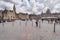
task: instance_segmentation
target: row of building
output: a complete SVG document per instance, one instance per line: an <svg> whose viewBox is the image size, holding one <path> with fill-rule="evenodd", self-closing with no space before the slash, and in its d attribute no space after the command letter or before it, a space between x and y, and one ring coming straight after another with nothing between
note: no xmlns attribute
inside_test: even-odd
<svg viewBox="0 0 60 40"><path fill-rule="evenodd" d="M34 19L51 19L49 18L53 19L56 18L60 18L60 13L51 13L50 9L47 9L46 13L43 13L43 12L39 15L32 14L24 13L16 13L16 9L14 4L13 9L14 10L7 10L5 7L5 10L0 10L0 21L3 20L4 21L9 20L7 21L12 20L17 20L21 19L22 20L27 19L25 20L31 19L29 20ZM37 13L36 12L36 14L37 14Z"/></svg>
<svg viewBox="0 0 60 40"><path fill-rule="evenodd" d="M9 20L7 21L12 20L17 20L21 19L22 20L35 19L40 17L40 16L32 14L24 13L16 13L16 9L14 4L13 9L14 10L7 10L5 7L5 10L0 10L0 21L3 20L4 21Z"/></svg>

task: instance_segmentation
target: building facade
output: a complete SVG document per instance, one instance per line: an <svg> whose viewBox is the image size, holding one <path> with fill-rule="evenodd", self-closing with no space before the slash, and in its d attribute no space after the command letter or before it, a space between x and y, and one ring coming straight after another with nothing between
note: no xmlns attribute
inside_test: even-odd
<svg viewBox="0 0 60 40"><path fill-rule="evenodd" d="M0 22L2 19L2 10L0 10Z"/></svg>
<svg viewBox="0 0 60 40"><path fill-rule="evenodd" d="M31 19L36 19L34 20L39 19L40 19L40 15L30 14L29 17Z"/></svg>
<svg viewBox="0 0 60 40"><path fill-rule="evenodd" d="M15 20L19 18L18 14L16 13L16 9L14 4L13 9L14 10L8 10L5 8L6 9L2 12L3 16L2 15L3 19L4 20Z"/></svg>
<svg viewBox="0 0 60 40"><path fill-rule="evenodd" d="M29 19L29 15L26 13L19 13L19 19L27 19L28 20Z"/></svg>

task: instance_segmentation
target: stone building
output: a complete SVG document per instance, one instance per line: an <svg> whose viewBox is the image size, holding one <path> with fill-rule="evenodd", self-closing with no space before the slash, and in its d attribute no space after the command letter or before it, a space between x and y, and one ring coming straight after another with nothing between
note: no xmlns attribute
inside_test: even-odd
<svg viewBox="0 0 60 40"><path fill-rule="evenodd" d="M39 19L40 19L40 15L30 14L29 17L29 19L36 19L34 20Z"/></svg>
<svg viewBox="0 0 60 40"><path fill-rule="evenodd" d="M18 18L19 20L19 14L16 13L16 8L14 4L13 9L13 19L17 20Z"/></svg>
<svg viewBox="0 0 60 40"><path fill-rule="evenodd" d="M7 10L6 7L4 11L0 11L0 18L1 16L0 20L2 18L4 20L16 20L20 19L24 20L22 19L26 20L31 19L29 20L36 19L34 20L39 19L55 19L60 18L60 13L51 13L50 9L47 9L46 13L43 13L43 12L39 15L34 14L22 13L18 13L17 15L15 6L14 4L13 9L14 10Z"/></svg>
<svg viewBox="0 0 60 40"><path fill-rule="evenodd" d="M43 13L41 13L41 17L47 17L45 18L49 17L47 18L51 17L49 18L57 17L57 19L60 15L60 13L51 13L50 9L47 9L46 13L41 12Z"/></svg>
<svg viewBox="0 0 60 40"><path fill-rule="evenodd" d="M0 22L2 19L2 10L0 10Z"/></svg>
<svg viewBox="0 0 60 40"><path fill-rule="evenodd" d="M46 13L41 12L43 13L41 13L41 17L47 17L51 16L51 12L50 9L47 9Z"/></svg>
<svg viewBox="0 0 60 40"><path fill-rule="evenodd" d="M29 19L29 15L26 13L19 13L19 19L24 19L28 20Z"/></svg>
<svg viewBox="0 0 60 40"><path fill-rule="evenodd" d="M9 19L8 18L8 14L7 16L8 12L7 14L8 9L7 11L6 8L5 9L2 13L3 20Z"/></svg>
<svg viewBox="0 0 60 40"><path fill-rule="evenodd" d="M43 13L42 11L41 15L40 15L42 20L46 20L51 21L60 19L60 13L51 13L50 9L47 9L46 13Z"/></svg>
<svg viewBox="0 0 60 40"><path fill-rule="evenodd" d="M14 4L13 9L14 10L8 10L5 8L6 9L2 12L3 18L3 20L14 20L18 19L19 16L18 15L16 12L16 9Z"/></svg>

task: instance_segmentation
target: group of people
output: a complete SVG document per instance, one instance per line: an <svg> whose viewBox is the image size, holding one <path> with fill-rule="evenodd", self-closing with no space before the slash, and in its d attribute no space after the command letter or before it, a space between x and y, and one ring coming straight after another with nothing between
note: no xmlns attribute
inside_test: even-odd
<svg viewBox="0 0 60 40"><path fill-rule="evenodd" d="M56 22L55 23L59 23L60 23L60 19L57 19L57 20L51 20L51 22L53 22L54 24L54 21ZM40 26L38 18L35 23L36 25L37 28L39 23ZM43 22L43 18L41 21ZM49 20L47 20L48 22L49 24Z"/></svg>

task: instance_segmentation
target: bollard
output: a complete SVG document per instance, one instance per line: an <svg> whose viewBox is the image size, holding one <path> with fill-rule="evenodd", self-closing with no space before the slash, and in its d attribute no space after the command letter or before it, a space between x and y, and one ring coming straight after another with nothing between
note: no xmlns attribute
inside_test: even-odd
<svg viewBox="0 0 60 40"><path fill-rule="evenodd" d="M21 19L20 21L20 27L21 25Z"/></svg>
<svg viewBox="0 0 60 40"><path fill-rule="evenodd" d="M55 22L54 24L54 33L55 31Z"/></svg>
<svg viewBox="0 0 60 40"><path fill-rule="evenodd" d="M2 23L3 28L2 32L4 32L4 23Z"/></svg>
<svg viewBox="0 0 60 40"><path fill-rule="evenodd" d="M41 25L39 20L39 22L39 29L40 27Z"/></svg>
<svg viewBox="0 0 60 40"><path fill-rule="evenodd" d="M14 22L12 22L12 27L14 27Z"/></svg>
<svg viewBox="0 0 60 40"><path fill-rule="evenodd" d="M25 25L26 27L27 25L27 19Z"/></svg>
<svg viewBox="0 0 60 40"><path fill-rule="evenodd" d="M33 26L33 20L32 22L32 28Z"/></svg>
<svg viewBox="0 0 60 40"><path fill-rule="evenodd" d="M2 23L2 24L4 28L4 23Z"/></svg>

